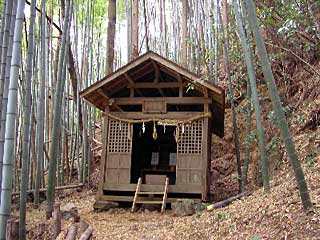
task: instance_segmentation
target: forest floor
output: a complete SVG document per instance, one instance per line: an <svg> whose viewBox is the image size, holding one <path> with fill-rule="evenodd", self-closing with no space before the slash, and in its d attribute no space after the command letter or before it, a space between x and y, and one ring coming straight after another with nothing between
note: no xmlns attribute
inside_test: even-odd
<svg viewBox="0 0 320 240"><path fill-rule="evenodd" d="M271 192L265 195L261 188L248 196L234 202L227 207L209 212L202 210L191 216L183 217L176 217L171 210L167 210L163 215L156 211L143 211L131 213L129 208L112 209L104 212L94 212L93 207L95 193L91 190L85 189L80 192L73 190L67 190L61 200L61 204L73 203L78 209L82 220L88 223L94 228L93 239L250 239L254 240L263 239L320 239L320 156L312 167L304 165L304 169L306 174L314 207L312 212L305 213L302 208L301 202L290 166L284 166L281 172L271 181ZM33 209L31 205L28 206L27 216L29 233L29 239L48 239L38 235L39 223L45 223L48 229L52 229L52 222L45 221L45 203L38 209ZM63 226L63 232L69 227L72 222L64 221Z"/></svg>

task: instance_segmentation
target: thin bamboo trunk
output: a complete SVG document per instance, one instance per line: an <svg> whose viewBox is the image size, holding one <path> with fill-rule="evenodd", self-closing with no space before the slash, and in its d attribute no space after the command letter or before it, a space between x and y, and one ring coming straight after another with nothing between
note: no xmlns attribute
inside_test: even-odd
<svg viewBox="0 0 320 240"><path fill-rule="evenodd" d="M13 147L14 143L15 133L14 129L17 115L18 85L20 64L21 62L21 49L22 31L24 18L24 14L25 0L19 0L18 4L15 28L14 34L13 51L10 73L10 79L8 101L7 115L5 141L4 145L3 170L3 177L1 193L0 218L0 239L6 239L6 226L8 217L10 214L11 204L12 182L12 170L14 151Z"/></svg>
<svg viewBox="0 0 320 240"><path fill-rule="evenodd" d="M45 16L46 18L46 0L42 0L41 5L41 58L41 62L40 75L41 75L37 108L37 116L36 135L37 133L36 140L36 149L37 159L35 185L35 195L34 204L35 208L39 208L39 190L41 186L41 179L43 166L44 156L44 152L43 148L44 142L44 115L45 111L43 102L45 101L45 92L46 74L45 69L46 71L46 21Z"/></svg>
<svg viewBox="0 0 320 240"><path fill-rule="evenodd" d="M2 104L3 92L5 78L6 64L11 64L6 62L9 42L10 29L11 23L11 18L13 5L13 1L6 1L5 17L5 21L2 24L4 25L4 29L3 44L1 47L2 51L1 60L1 66L0 85L0 111L1 111L2 107L1 102ZM2 160L0 157L0 182L1 180L1 176L2 172L1 169L2 165ZM0 116L1 116L1 112L0 112ZM0 121L0 125L1 127L1 123Z"/></svg>
<svg viewBox="0 0 320 240"><path fill-rule="evenodd" d="M34 39L34 26L36 14L35 5L36 7L36 0L32 0L31 4L30 13L30 21L28 37L27 61L26 72L25 84L24 107L24 130L23 137L22 160L21 180L20 195L20 205L19 212L20 216L19 221L19 239L22 240L26 239L26 205L27 197L28 171L28 167L30 159L30 131L31 123L30 125L31 115L31 84L33 65Z"/></svg>
<svg viewBox="0 0 320 240"><path fill-rule="evenodd" d="M231 76L230 67L230 63L228 53L228 46L225 37L223 26L221 26L222 30L222 38L224 53L225 64L227 77L228 81L228 93L230 98L232 114L232 121L235 146L236 156L237 166L239 189L241 191L242 180L241 159L240 154L240 150L239 135L237 125L237 115L234 101L234 97L233 93ZM220 8L217 8L217 10L219 21L221 21L221 19Z"/></svg>
<svg viewBox="0 0 320 240"><path fill-rule="evenodd" d="M17 8L17 0L13 0L12 3L12 11L10 14L10 26L8 35L8 44L5 52L6 54L5 60L5 64L3 75L0 77L4 76L4 79L1 79L0 94L0 107L1 105L0 112L1 121L0 128L0 183L2 180L2 176L3 172L2 167L3 162L4 146L5 137L6 119L7 107L8 97L9 85L11 62L12 57L13 41L13 36L15 28L15 20Z"/></svg>
<svg viewBox="0 0 320 240"><path fill-rule="evenodd" d="M275 82L264 41L259 27L259 21L256 14L255 7L253 0L245 0L248 17L250 26L253 32L254 37L256 45L257 45L258 53L262 66L265 81L267 84L269 95L271 99L276 118L277 119L281 134L283 140L287 151L288 157L291 163L299 190L303 206L305 210L312 208L312 204L304 174L299 161L297 155L286 118L282 106L281 101L276 88Z"/></svg>
<svg viewBox="0 0 320 240"><path fill-rule="evenodd" d="M238 28L239 35L241 39L242 46L245 58L248 74L249 84L251 88L252 98L255 110L256 122L258 139L260 151L262 172L262 176L264 189L267 192L270 188L268 170L267 159L267 155L265 147L265 136L260 112L259 99L257 90L255 73L254 66L252 58L252 54L244 29L241 15L240 10L240 6L238 0L233 0L234 10L236 17ZM249 160L247 159L250 153L246 153L246 158L244 166L243 177L242 189L244 192L246 187L247 181L247 172L248 168L247 165Z"/></svg>
<svg viewBox="0 0 320 240"><path fill-rule="evenodd" d="M59 126L61 114L61 107L62 93L64 88L65 80L63 74L62 76L63 70L65 57L65 53L69 26L70 17L70 9L72 9L72 5L70 8L70 1L67 1L66 14L64 21L61 48L59 56L58 72L57 85L55 92L54 101L54 107L52 135L50 146L50 159L48 177L47 203L46 216L48 219L51 218L53 209L54 201L54 193L56 178L56 169L58 153L59 133Z"/></svg>

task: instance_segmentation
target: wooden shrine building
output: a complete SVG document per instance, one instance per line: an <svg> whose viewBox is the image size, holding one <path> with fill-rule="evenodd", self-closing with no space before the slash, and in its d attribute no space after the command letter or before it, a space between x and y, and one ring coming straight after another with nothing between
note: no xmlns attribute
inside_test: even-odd
<svg viewBox="0 0 320 240"><path fill-rule="evenodd" d="M142 182L141 189L148 192L163 191L164 178L168 178L167 202L171 202L178 198L191 198L199 200L207 200L210 183L209 179L211 159L211 137L213 133L221 137L224 135L224 114L225 94L223 89L207 81L202 80L199 76L153 52L149 51L82 91L81 96L93 105L103 111L104 120L102 137L103 147L100 166L101 178L97 200L120 201L133 201L139 178Z"/></svg>

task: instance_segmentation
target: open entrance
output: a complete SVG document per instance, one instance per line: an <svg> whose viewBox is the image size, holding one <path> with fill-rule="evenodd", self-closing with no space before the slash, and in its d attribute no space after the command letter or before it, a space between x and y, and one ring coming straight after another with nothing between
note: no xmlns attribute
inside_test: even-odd
<svg viewBox="0 0 320 240"><path fill-rule="evenodd" d="M165 176L169 177L169 184L174 185L176 181L176 166L177 144L174 136L175 126L163 126L159 125L155 126L151 123L146 123L143 132L143 124L139 123L133 125L132 153L131 164L131 176L130 183L137 183L139 177L142 177L143 183L158 185L163 185L165 181ZM157 137L154 136L154 126L156 129Z"/></svg>

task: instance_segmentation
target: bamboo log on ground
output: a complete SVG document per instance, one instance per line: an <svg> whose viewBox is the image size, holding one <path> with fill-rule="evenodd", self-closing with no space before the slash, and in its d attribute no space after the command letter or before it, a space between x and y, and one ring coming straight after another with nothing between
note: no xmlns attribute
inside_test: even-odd
<svg viewBox="0 0 320 240"><path fill-rule="evenodd" d="M59 186L55 188L56 192L58 190L62 190L71 189L80 188L84 186L84 184L74 184L76 185L71 185ZM20 192L14 192L13 191L12 196L20 195ZM46 188L42 188L38 191L43 192L44 192L48 189ZM34 193L34 189L32 190L28 190L27 193L28 194Z"/></svg>
<svg viewBox="0 0 320 240"><path fill-rule="evenodd" d="M243 192L241 193L240 193L234 196L222 201L215 203L211 205L207 206L207 211L213 211L213 210L218 208L222 208L230 204L230 203L243 197L246 196L250 195L251 194L247 192Z"/></svg>

